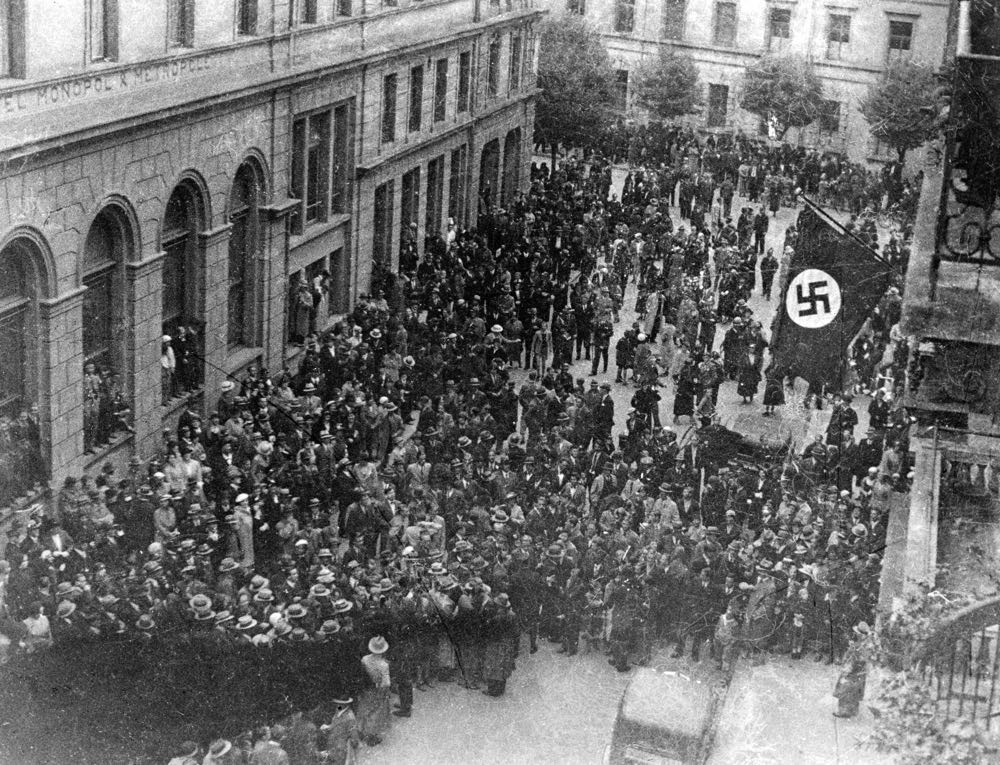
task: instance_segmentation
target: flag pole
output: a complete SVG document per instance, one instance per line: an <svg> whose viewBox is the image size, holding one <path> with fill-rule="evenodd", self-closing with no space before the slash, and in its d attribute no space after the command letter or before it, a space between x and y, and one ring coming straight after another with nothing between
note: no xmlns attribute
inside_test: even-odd
<svg viewBox="0 0 1000 765"><path fill-rule="evenodd" d="M896 271L898 270L894 265L883 257L876 249L852 232L848 230L815 202L807 197L804 193L800 192L798 196L808 207L821 216L829 223L837 229L841 234L849 237L864 247L872 253L875 259Z"/></svg>

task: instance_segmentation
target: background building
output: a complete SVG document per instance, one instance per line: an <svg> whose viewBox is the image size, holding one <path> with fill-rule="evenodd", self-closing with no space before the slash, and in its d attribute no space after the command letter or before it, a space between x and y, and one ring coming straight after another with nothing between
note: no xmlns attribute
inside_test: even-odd
<svg viewBox="0 0 1000 765"><path fill-rule="evenodd" d="M949 27L950 0L661 0L549 0L552 11L581 14L600 31L618 76L619 106L625 113L635 109L633 74L643 59L657 54L659 46L667 45L695 59L704 89L702 112L688 121L705 130L759 132L760 118L740 109L740 81L747 66L765 53L798 54L811 60L822 80L829 103L824 118L801 130L792 129L785 135L785 142L841 152L854 161L895 159L895 153L872 138L857 105L891 60L907 59L940 65L944 59Z"/></svg>
<svg viewBox="0 0 1000 765"><path fill-rule="evenodd" d="M394 268L402 238L442 232L448 217L474 224L480 188L509 198L525 183L532 136L537 24L541 14L528 0L229 0L6 0L0 4L0 412L6 424L0 438L8 474L21 471L6 425L37 406L39 473L56 483L106 462L159 451L161 434L187 406L211 412L226 374L239 374L256 360L275 370L300 351L287 341L304 326L324 328L369 287L373 258ZM120 432L85 455L84 424L93 413L85 394L84 367L89 362L119 374L123 401L131 410L135 433ZM182 328L194 328L196 362L189 371L190 393L161 389L161 335L182 343ZM308 310L298 290L328 270L332 281L328 296Z"/></svg>

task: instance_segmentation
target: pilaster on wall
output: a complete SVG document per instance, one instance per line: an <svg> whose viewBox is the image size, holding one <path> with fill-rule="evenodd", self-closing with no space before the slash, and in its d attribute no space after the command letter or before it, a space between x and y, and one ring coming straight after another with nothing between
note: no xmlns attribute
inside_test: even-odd
<svg viewBox="0 0 1000 765"><path fill-rule="evenodd" d="M228 350L228 246L233 224L226 224L210 230L201 232L198 236L203 272L201 283L200 308L204 323L204 385L203 408L207 409L217 398L221 385L225 378L225 367ZM208 410L202 413L207 416Z"/></svg>
<svg viewBox="0 0 1000 765"><path fill-rule="evenodd" d="M914 478L911 491L911 499L906 542L906 558L904 574L904 592L914 591L922 583L934 584L936 573L937 549L938 510L942 461L941 451L934 438L913 438L910 443L915 452L914 467Z"/></svg>
<svg viewBox="0 0 1000 765"><path fill-rule="evenodd" d="M51 457L50 473L53 486L59 486L66 477L79 475L83 468L83 394L82 375L83 353L83 295L87 289L81 287L55 299L39 301L40 359L43 372L39 400L40 428L44 454L46 443Z"/></svg>
<svg viewBox="0 0 1000 765"><path fill-rule="evenodd" d="M259 313L263 320L262 341L264 352L264 363L272 374L280 370L284 357L285 340L286 304L288 296L288 275L287 271L289 238L288 216L299 204L299 200L288 199L260 209L264 223L263 240L256 271L264 281L260 299L263 304Z"/></svg>
<svg viewBox="0 0 1000 765"><path fill-rule="evenodd" d="M165 255L161 250L139 261L127 263L127 319L130 329L126 342L126 357L132 359L132 368L129 372L127 383L132 396L135 454L143 460L157 451L160 445L161 413L161 368L160 364L162 329L162 272Z"/></svg>

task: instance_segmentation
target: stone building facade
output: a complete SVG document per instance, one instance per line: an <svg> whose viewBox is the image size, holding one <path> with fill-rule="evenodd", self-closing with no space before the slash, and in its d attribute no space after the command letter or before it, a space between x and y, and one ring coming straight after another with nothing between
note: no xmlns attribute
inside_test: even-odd
<svg viewBox="0 0 1000 765"><path fill-rule="evenodd" d="M634 98L634 73L644 59L656 55L662 45L694 58L704 90L702 112L689 120L694 127L714 132L739 130L754 134L761 129L759 117L739 109L741 79L746 67L765 54L796 54L810 59L823 82L828 108L825 118L800 130L791 129L785 137L786 142L840 152L857 162L892 160L896 155L872 138L858 107L870 84L876 81L890 60L909 59L939 66L944 59L950 26L950 0L659 0L548 0L551 12L581 14L599 30L617 73L619 106L626 114L641 115Z"/></svg>
<svg viewBox="0 0 1000 765"><path fill-rule="evenodd" d="M0 418L37 422L40 478L50 482L160 451L161 433L187 406L206 414L214 409L222 382L256 362L276 371L300 350L289 341L304 329L325 328L369 288L374 257L392 270L405 236L422 248L424 237L444 230L449 217L474 226L481 196L511 198L526 182L532 136L537 30L541 12L528 0L268 0L69 0L54 7L40 0L12 0L0 14ZM114 382L134 433L120 427L84 440L99 413L89 394L86 366ZM163 374L164 334L193 361L172 381ZM301 287L328 273L330 287L318 302L306 307Z"/></svg>

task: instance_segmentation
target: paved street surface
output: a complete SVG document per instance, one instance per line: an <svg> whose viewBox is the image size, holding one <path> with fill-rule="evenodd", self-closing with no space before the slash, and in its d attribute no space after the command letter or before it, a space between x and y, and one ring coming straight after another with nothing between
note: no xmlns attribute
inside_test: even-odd
<svg viewBox="0 0 1000 765"><path fill-rule="evenodd" d="M415 692L412 718L396 721L382 745L369 750L362 744L359 760L360 765L474 765L526 765L535 763L575 765L599 764L609 742L617 706L631 673L617 673L601 652L567 657L556 653L557 645L541 640L538 653L530 656L523 647L504 697L492 698L454 683L440 684L426 693Z"/></svg>
<svg viewBox="0 0 1000 765"><path fill-rule="evenodd" d="M778 657L761 666L753 667L747 662L741 662L732 681L721 715L710 765L890 765L891 759L859 744L859 739L871 729L872 717L864 703L858 718L845 719L833 717L836 702L832 694L840 670L839 666L816 663L809 659L793 661L785 657Z"/></svg>

